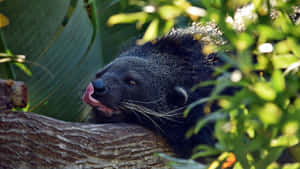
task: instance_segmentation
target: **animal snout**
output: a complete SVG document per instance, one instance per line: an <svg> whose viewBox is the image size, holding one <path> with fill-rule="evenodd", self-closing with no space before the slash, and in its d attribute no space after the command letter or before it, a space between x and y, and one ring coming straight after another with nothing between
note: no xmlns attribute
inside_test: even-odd
<svg viewBox="0 0 300 169"><path fill-rule="evenodd" d="M95 97L99 96L103 96L104 95L108 92L108 88L107 87L102 79L97 79L93 81L92 80L92 84L94 89L94 95Z"/></svg>

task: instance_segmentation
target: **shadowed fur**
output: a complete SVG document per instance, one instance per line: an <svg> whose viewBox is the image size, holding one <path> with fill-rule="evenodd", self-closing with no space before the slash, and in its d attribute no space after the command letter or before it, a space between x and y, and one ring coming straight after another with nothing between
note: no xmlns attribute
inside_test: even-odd
<svg viewBox="0 0 300 169"><path fill-rule="evenodd" d="M213 41L215 45L222 45L225 43L221 38L221 33L212 25L203 26L195 25L185 29L177 29L172 31L164 37L155 41L139 46L135 46L123 53L97 73L96 77L88 88L84 96L84 101L94 107L91 115L90 122L98 123L111 122L123 122L136 123L158 131L164 136L174 149L181 156L186 157L190 155L194 146L200 144L214 144L213 132L213 126L211 123L190 139L185 138L186 131L195 125L196 121L204 116L202 105L196 106L192 110L187 118L183 118L183 112L189 104L210 94L212 87L203 87L192 92L190 89L195 85L204 81L212 79L213 68L220 63L216 53L203 54L202 49Z"/></svg>

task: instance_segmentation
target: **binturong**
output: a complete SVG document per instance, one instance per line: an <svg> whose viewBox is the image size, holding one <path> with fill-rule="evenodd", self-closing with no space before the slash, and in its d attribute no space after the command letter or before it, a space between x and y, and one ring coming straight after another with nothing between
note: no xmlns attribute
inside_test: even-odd
<svg viewBox="0 0 300 169"><path fill-rule="evenodd" d="M223 34L212 24L207 25L193 25L184 29L174 29L164 37L140 46L137 45L122 53L115 59L98 72L96 73L95 77L88 86L83 97L83 101L93 107L90 116L89 122L94 123L101 123L120 122L135 123L159 132L163 135L179 156L184 157L190 156L195 145L204 144L214 145L215 141L213 135L213 124L210 124L205 127L197 134L188 139L185 136L186 132L195 125L197 121L205 116L203 112L203 105L199 105L192 109L186 118L183 117L183 113L187 106L195 101L208 96L214 87L212 86L197 88L197 90L191 90L192 87L202 82L213 79L214 66L221 64L217 53L208 53L203 52L206 46L212 44L217 46L224 45L225 41L219 37Z"/></svg>

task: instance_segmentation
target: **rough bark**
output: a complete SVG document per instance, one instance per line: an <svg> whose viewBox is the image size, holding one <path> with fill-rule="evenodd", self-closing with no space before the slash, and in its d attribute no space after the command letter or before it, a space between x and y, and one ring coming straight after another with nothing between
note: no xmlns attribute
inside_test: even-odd
<svg viewBox="0 0 300 169"><path fill-rule="evenodd" d="M122 124L104 124L98 125L78 123L64 122L40 115L31 113L6 110L2 109L0 112L0 168L24 168L28 169L39 168L116 168L163 168L166 162L153 154L160 152L168 154L172 154L171 150L162 137L148 130L136 125ZM5 98L6 102L0 102L0 105L7 104L11 98ZM0 91L5 89L0 84ZM0 92L2 95L10 92ZM12 101L9 105L13 105Z"/></svg>

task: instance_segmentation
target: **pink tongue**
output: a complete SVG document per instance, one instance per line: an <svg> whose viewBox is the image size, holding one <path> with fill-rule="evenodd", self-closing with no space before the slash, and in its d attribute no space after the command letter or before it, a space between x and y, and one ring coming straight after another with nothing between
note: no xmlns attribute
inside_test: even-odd
<svg viewBox="0 0 300 169"><path fill-rule="evenodd" d="M82 98L84 103L91 105L92 107L96 107L99 111L104 112L105 116L109 117L113 116L112 115L113 110L103 105L102 103L95 99L91 96L94 92L94 89L92 84L90 83L86 89L86 90Z"/></svg>

